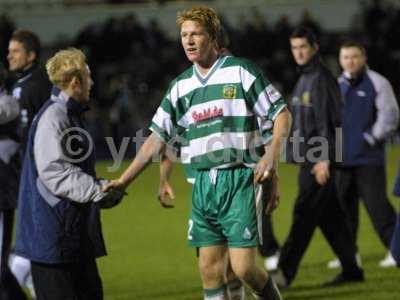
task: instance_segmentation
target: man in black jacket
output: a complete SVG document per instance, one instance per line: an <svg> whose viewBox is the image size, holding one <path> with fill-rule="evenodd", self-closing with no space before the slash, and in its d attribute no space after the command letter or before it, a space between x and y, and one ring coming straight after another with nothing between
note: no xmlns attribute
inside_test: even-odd
<svg viewBox="0 0 400 300"><path fill-rule="evenodd" d="M292 224L286 241L282 247L277 270L273 275L276 282L282 287L287 287L295 277L301 260L310 242L317 225L342 263L343 271L326 285L336 285L344 282L363 281L363 272L358 266L355 259L356 248L351 238L350 230L344 213L340 208L336 195L334 179L334 167L336 159L335 154L336 128L340 127L340 117L342 102L338 85L335 78L322 63L318 52L319 48L314 34L309 29L299 28L292 33L290 40L292 53L301 74L294 89L291 107L293 118L293 124L287 150L289 162L299 164L300 168L299 177L299 191L294 207Z"/></svg>
<svg viewBox="0 0 400 300"><path fill-rule="evenodd" d="M34 117L44 103L50 98L51 86L44 68L39 65L41 47L40 40L36 34L31 31L20 29L13 33L9 42L7 59L9 63L9 68L14 80L12 91L13 97L19 102L20 108L20 116L11 124L7 125L11 128L5 130L13 128L17 128L16 134L13 138L19 142L20 146L20 151L21 158L25 151L26 144L29 128ZM30 273L30 262L24 258L11 254L10 261L11 270L17 278L20 284L28 288L33 296L34 294ZM19 167L15 172L20 172Z"/></svg>
<svg viewBox="0 0 400 300"><path fill-rule="evenodd" d="M44 102L49 99L51 90L51 85L43 68L39 66L39 61L41 49L40 40L36 34L28 30L19 29L15 31L10 39L7 58L9 63L9 69L15 77L15 81L12 90L13 96L18 99L21 107L20 119L22 151L24 151L28 131L34 116L39 110Z"/></svg>

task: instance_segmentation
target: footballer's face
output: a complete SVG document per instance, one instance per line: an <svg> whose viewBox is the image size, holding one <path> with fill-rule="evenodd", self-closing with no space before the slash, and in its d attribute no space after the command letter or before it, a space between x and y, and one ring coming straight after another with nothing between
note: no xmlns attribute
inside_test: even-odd
<svg viewBox="0 0 400 300"><path fill-rule="evenodd" d="M182 23L181 28L181 42L188 60L192 62L200 65L207 64L216 52L215 47L215 43L210 36L204 27L195 21L187 20Z"/></svg>
<svg viewBox="0 0 400 300"><path fill-rule="evenodd" d="M9 63L9 70L12 71L22 71L27 69L32 66L33 63L36 57L36 55L33 51L28 52L25 48L23 44L18 41L14 40L9 41L8 54L7 58Z"/></svg>
<svg viewBox="0 0 400 300"><path fill-rule="evenodd" d="M366 55L364 54L362 50L357 47L345 47L340 49L339 59L341 67L342 67L345 72L350 74L352 77L357 75L358 74L365 68L367 59L366 60Z"/></svg>
<svg viewBox="0 0 400 300"><path fill-rule="evenodd" d="M310 45L310 44L306 38L291 38L290 41L292 54L296 63L300 66L307 64L316 53L318 50L318 46L316 45Z"/></svg>

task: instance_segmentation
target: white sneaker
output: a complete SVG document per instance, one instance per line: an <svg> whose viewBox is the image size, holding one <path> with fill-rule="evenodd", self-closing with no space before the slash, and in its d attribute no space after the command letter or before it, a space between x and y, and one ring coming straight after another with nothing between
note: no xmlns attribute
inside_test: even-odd
<svg viewBox="0 0 400 300"><path fill-rule="evenodd" d="M339 259L338 258L334 258L336 259L330 260L327 264L327 268L330 269L337 269L341 267L341 264Z"/></svg>
<svg viewBox="0 0 400 300"><path fill-rule="evenodd" d="M264 265L267 271L272 271L277 269L280 255L280 253L278 250L274 255L267 257L264 261Z"/></svg>
<svg viewBox="0 0 400 300"><path fill-rule="evenodd" d="M327 267L329 269L334 269L341 268L341 264L339 259L337 258L334 259L328 262ZM361 258L359 253L357 253L356 256L357 265L360 267L362 266L362 263Z"/></svg>
<svg viewBox="0 0 400 300"><path fill-rule="evenodd" d="M388 253L384 259L379 262L379 266L383 268L395 267L398 265L389 251Z"/></svg>
<svg viewBox="0 0 400 300"><path fill-rule="evenodd" d="M11 271L17 280L20 286L26 288L27 288L30 293L32 299L35 299L36 297L33 285L32 277L31 272L31 265L30 261L25 258L22 257L14 254L15 253L10 253L9 258L9 266Z"/></svg>

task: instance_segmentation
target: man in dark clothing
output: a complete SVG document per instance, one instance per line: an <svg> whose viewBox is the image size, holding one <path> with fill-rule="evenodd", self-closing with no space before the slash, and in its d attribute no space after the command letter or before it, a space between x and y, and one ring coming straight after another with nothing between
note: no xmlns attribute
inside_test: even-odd
<svg viewBox="0 0 400 300"><path fill-rule="evenodd" d="M21 125L21 134L22 150L24 151L28 131L34 116L39 110L43 104L50 97L51 85L45 72L39 65L40 52L41 47L39 38L32 32L28 30L18 30L13 33L9 43L8 54L7 58L9 63L9 69L15 77L15 81L12 90L13 97L19 100L21 109Z"/></svg>
<svg viewBox="0 0 400 300"><path fill-rule="evenodd" d="M19 151L21 158L25 150L28 132L30 126L34 116L39 110L44 102L48 100L50 96L51 86L46 73L43 68L39 66L39 62L41 49L40 41L36 34L28 30L16 30L12 35L9 42L7 59L9 63L9 69L13 77L13 83L12 92L13 96L19 104L20 108L20 113L19 118L16 118L13 123L8 125L14 127L14 139L19 142ZM29 261L21 257L18 257L12 254L10 258L10 266L12 271L17 278L20 284L29 289L32 295L35 295L31 281Z"/></svg>
<svg viewBox="0 0 400 300"><path fill-rule="evenodd" d="M18 153L19 145L15 139L15 133L17 129L14 120L18 118L19 112L19 106L17 101L7 94L4 87L6 69L0 62L0 300L27 299L16 279L8 267L8 260L12 238L14 211L17 205L16 197L18 192L19 172L19 157Z"/></svg>
<svg viewBox="0 0 400 300"><path fill-rule="evenodd" d="M301 260L310 242L316 228L319 227L332 248L342 262L344 271L326 285L335 285L347 282L363 281L363 272L358 266L355 259L356 250L350 234L350 229L336 197L334 178L336 128L340 126L340 115L342 104L340 92L336 80L329 71L322 63L318 51L318 45L314 34L309 29L299 28L293 32L290 38L292 54L299 68L301 75L294 89L291 106L293 117L293 125L287 149L289 162L300 164L299 181L299 192L295 203L291 228L288 236L282 248L277 269L273 277L280 286L287 287L295 277Z"/></svg>

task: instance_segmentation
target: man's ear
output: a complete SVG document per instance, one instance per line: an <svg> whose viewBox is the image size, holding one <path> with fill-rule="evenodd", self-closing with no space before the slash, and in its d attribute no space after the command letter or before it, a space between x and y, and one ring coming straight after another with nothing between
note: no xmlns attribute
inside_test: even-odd
<svg viewBox="0 0 400 300"><path fill-rule="evenodd" d="M70 84L71 87L74 88L80 87L81 83L80 79L76 76L74 76L71 81Z"/></svg>
<svg viewBox="0 0 400 300"><path fill-rule="evenodd" d="M36 52L32 51L29 51L28 54L28 59L30 63L34 63L34 62L37 58L37 56Z"/></svg>

